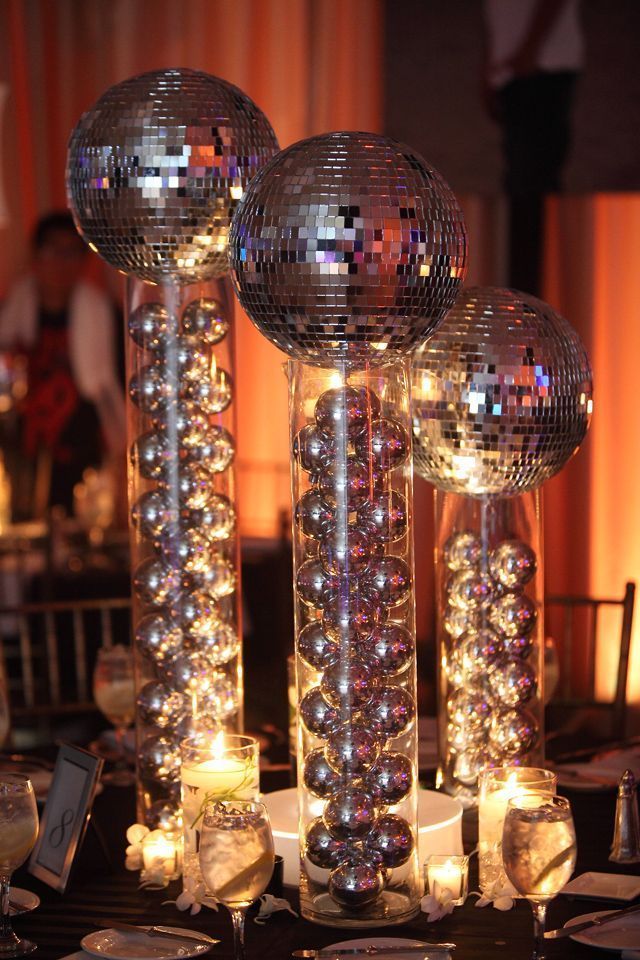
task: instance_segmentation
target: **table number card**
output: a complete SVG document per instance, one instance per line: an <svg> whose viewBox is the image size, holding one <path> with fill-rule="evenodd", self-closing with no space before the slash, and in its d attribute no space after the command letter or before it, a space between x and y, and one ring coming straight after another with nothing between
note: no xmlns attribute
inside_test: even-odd
<svg viewBox="0 0 640 960"><path fill-rule="evenodd" d="M92 806L103 763L102 759L87 751L65 743L59 750L52 780L40 825L38 838L29 862L29 872L61 893L65 890L76 855L80 849L89 820Z"/></svg>

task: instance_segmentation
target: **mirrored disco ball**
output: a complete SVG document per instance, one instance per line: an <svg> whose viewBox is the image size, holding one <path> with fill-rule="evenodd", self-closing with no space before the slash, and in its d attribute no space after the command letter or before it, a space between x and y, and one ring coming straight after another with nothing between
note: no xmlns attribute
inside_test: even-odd
<svg viewBox="0 0 640 960"><path fill-rule="evenodd" d="M581 444L588 427L592 406L592 377L589 359L581 339L570 324L545 303L532 296L507 289L476 287L463 291L435 335L415 352L412 390L415 468L419 474L442 490L460 494L510 496L536 488L559 471Z"/></svg>
<svg viewBox="0 0 640 960"><path fill-rule="evenodd" d="M444 179L408 146L372 133L337 132L299 141L277 155L252 181L234 217L228 242L232 274L242 306L264 336L292 357L319 364L384 360L387 351L407 352L431 333L454 302L466 271L466 234L461 209Z"/></svg>
<svg viewBox="0 0 640 960"><path fill-rule="evenodd" d="M205 73L186 69L165 69L136 76L110 88L80 120L70 138L67 161L67 194L76 225L86 242L114 267L147 281L158 282L168 277L185 283L223 275L228 271L227 248L229 226L233 212L249 181L279 147L266 116L240 89L225 81Z"/></svg>

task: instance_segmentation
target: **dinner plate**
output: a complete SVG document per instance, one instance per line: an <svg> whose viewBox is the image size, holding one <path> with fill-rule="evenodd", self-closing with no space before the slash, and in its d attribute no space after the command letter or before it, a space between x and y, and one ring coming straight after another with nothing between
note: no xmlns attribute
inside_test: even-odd
<svg viewBox="0 0 640 960"><path fill-rule="evenodd" d="M12 885L10 889L10 899L11 903L10 914L12 916L22 914L33 910L40 905L40 899L37 894L22 888L16 887Z"/></svg>
<svg viewBox="0 0 640 960"><path fill-rule="evenodd" d="M429 945L423 941L401 938L382 938L368 937L359 939L337 942L321 949L326 950L353 949L364 949L373 946L380 952L375 955L381 960L385 959L384 947L396 948L405 946L408 947L425 947L425 954ZM402 960L403 954L393 953L393 960ZM405 954L407 960L415 960L415 954ZM442 952L440 949L437 953L439 958L442 958Z"/></svg>
<svg viewBox="0 0 640 960"><path fill-rule="evenodd" d="M596 926L575 934L571 935L571 939L585 945L611 951L619 951L633 949L640 949L640 913L634 913L622 917L603 926ZM604 916L612 911L597 911L572 918L565 924L566 928L592 920L600 916Z"/></svg>
<svg viewBox="0 0 640 960"><path fill-rule="evenodd" d="M591 899L601 899L625 901L630 901L640 894L640 877L631 875L595 872L585 872L571 880L560 893L576 897L585 897Z"/></svg>
<svg viewBox="0 0 640 960"><path fill-rule="evenodd" d="M166 929L179 934L186 934L195 936L210 942L200 944L160 937L147 937L142 934L131 933L110 928L97 931L84 937L81 942L81 946L86 952L106 960L175 960L199 956L209 951L216 941L199 931L170 927ZM141 925L141 931L150 928Z"/></svg>

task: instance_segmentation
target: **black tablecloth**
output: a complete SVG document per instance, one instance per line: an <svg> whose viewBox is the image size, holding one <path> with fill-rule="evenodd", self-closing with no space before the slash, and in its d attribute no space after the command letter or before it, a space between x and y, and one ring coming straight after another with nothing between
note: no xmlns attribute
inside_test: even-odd
<svg viewBox="0 0 640 960"><path fill-rule="evenodd" d="M133 799L130 792L109 788L96 800L94 820L107 837L107 845L115 865L111 873L95 853L96 873L92 876L76 875L65 895L56 894L22 871L16 877L16 883L36 891L43 901L38 909L13 921L17 933L37 941L40 960L56 960L78 950L81 938L95 929L95 921L108 926L110 920L192 926L222 940L209 955L222 960L233 958L230 917L222 908L218 913L205 909L196 918L179 912L172 906L162 906L162 902L175 897L181 888L178 882L165 891L146 892L138 889L138 875L123 870L125 827L133 821ZM428 924L425 913L403 926L366 931L371 936L399 936L434 942L456 942L455 960L478 960L482 958L503 958L507 960L530 960L533 928L530 904L521 901L509 912L500 912L491 907L475 908L476 897L470 897L465 905L435 924ZM285 960L293 949L323 946L362 935L355 931L317 926L283 912L274 914L263 927L255 924L251 913L246 924L247 960ZM609 863L608 856L614 821L615 793L586 794L566 792L573 804L579 850L576 874L589 870L638 874L638 866L627 868ZM558 897L549 907L548 928L560 926L570 917L600 909L615 908L615 904ZM594 958L599 952L566 939L548 943L548 959ZM469 812L464 819L465 849L475 844L477 813ZM297 890L285 889L285 896L297 907ZM474 870L470 889L477 889Z"/></svg>

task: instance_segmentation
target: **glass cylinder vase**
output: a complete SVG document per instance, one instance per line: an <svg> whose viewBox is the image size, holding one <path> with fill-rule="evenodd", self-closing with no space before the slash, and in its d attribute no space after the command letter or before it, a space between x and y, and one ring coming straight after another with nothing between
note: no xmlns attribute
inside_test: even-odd
<svg viewBox="0 0 640 960"><path fill-rule="evenodd" d="M171 825L180 819L180 741L202 728L239 731L242 720L241 630L239 596L240 569L234 500L235 413L233 339L230 332L234 304L227 279L184 286L169 283L155 286L132 279L128 280L126 319L128 421L133 613L137 701L136 707L138 819L151 827Z"/></svg>
<svg viewBox="0 0 640 960"><path fill-rule="evenodd" d="M366 927L400 923L417 913L421 895L418 858L415 629L411 511L412 487L408 363L401 361L381 367L326 369L289 360L292 469L296 667L298 718L297 746L302 915L315 922L335 926Z"/></svg>
<svg viewBox="0 0 640 960"><path fill-rule="evenodd" d="M435 490L436 535L436 584L439 656L438 723L439 753L438 784L468 807L476 805L479 773L487 766L541 766L544 754L542 522L539 491L508 498L474 498Z"/></svg>

